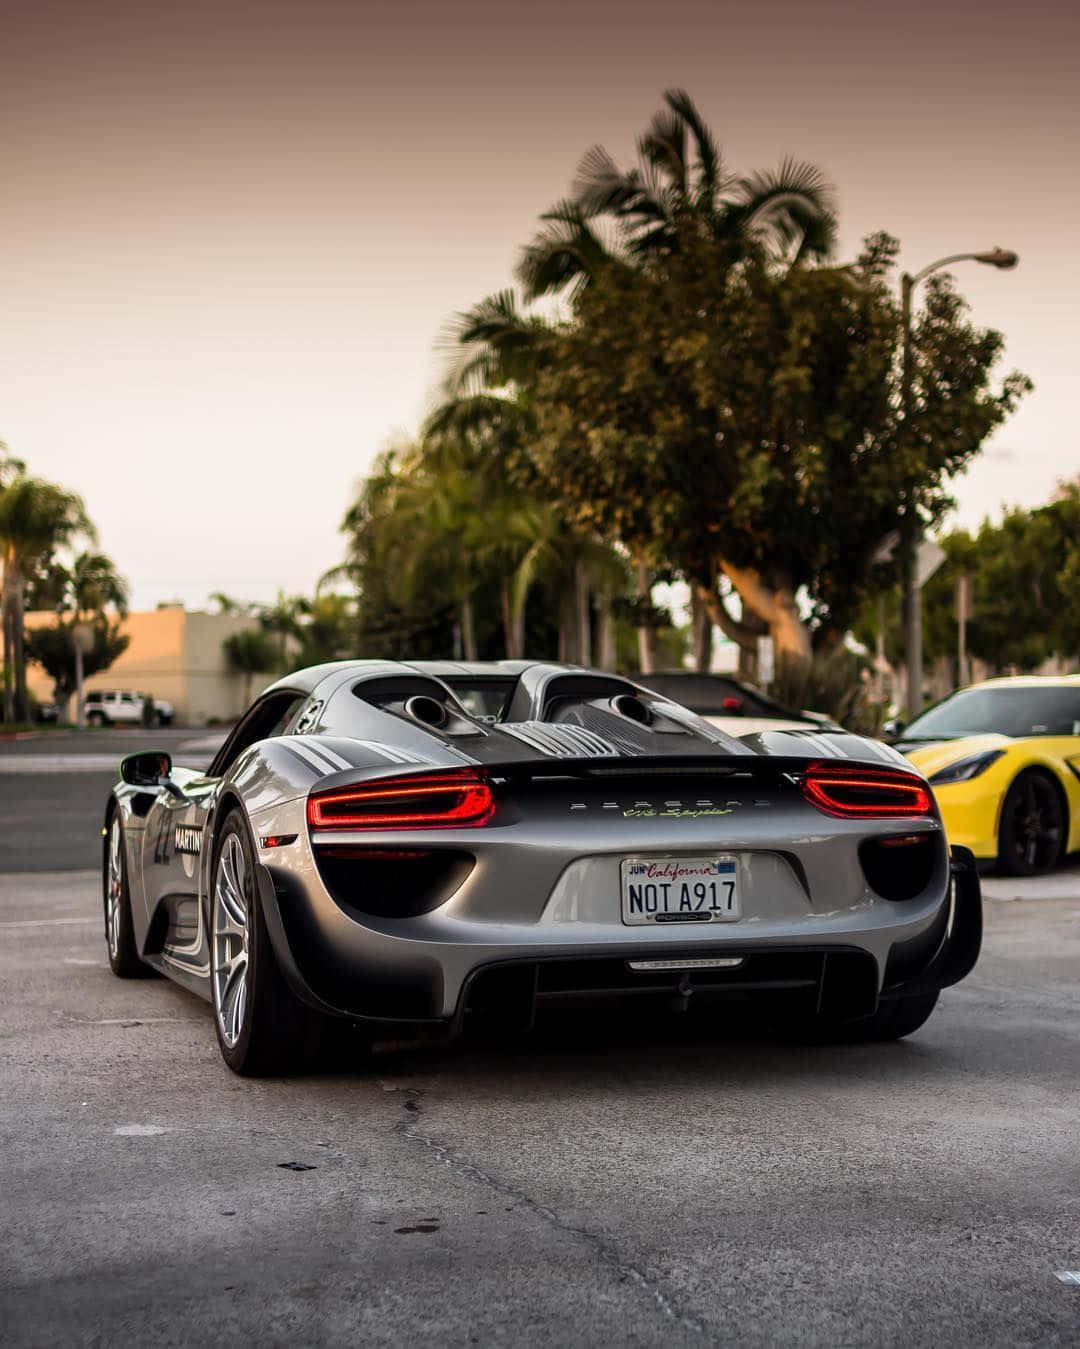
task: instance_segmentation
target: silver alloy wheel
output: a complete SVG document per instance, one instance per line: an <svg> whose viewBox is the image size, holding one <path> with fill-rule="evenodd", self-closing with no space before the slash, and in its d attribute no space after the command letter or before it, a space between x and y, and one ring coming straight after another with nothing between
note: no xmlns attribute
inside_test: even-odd
<svg viewBox="0 0 1080 1349"><path fill-rule="evenodd" d="M236 1043L242 1029L247 998L248 966L248 907L246 895L246 863L241 842L236 834L228 833L218 858L214 882L212 920L213 1001L220 1031L226 1046L231 1049Z"/></svg>
<svg viewBox="0 0 1080 1349"><path fill-rule="evenodd" d="M114 961L119 955L123 879L122 858L122 830L119 818L115 816L110 830L106 898L106 933L109 950Z"/></svg>

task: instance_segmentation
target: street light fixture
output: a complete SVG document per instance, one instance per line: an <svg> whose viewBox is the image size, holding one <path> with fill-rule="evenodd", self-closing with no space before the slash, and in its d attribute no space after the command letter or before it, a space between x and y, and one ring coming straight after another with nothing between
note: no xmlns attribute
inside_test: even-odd
<svg viewBox="0 0 1080 1349"><path fill-rule="evenodd" d="M908 716L911 720L922 711L922 677L923 673L921 591L917 574L918 553L921 540L921 532L914 491L908 505L910 517L905 530L906 647ZM905 438L910 419L912 378L911 327L912 293L918 283L933 272L957 262L971 260L1003 270L1011 270L1017 266L1019 258L1016 252L996 247L990 251L954 254L937 260L913 275L904 272L901 277L902 329L902 412Z"/></svg>

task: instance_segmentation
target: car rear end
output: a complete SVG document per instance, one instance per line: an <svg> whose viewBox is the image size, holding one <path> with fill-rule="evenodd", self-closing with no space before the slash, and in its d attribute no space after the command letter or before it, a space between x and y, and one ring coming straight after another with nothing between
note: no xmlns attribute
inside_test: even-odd
<svg viewBox="0 0 1080 1349"><path fill-rule="evenodd" d="M649 762L566 761L339 774L316 785L283 834L280 807L268 808L260 835L265 905L281 963L297 992L318 1007L352 1017L448 1023L457 1029L483 1018L528 1025L545 1008L696 1005L724 1001L841 1020L870 1015L882 997L958 974L974 959L969 924L956 918L949 854L935 803L922 777L902 769L841 760L714 758Z"/></svg>

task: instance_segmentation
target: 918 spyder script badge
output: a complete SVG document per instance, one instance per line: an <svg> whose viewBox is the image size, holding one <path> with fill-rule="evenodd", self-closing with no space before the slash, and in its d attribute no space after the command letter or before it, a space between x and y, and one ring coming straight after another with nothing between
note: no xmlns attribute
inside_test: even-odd
<svg viewBox="0 0 1080 1349"><path fill-rule="evenodd" d="M651 806L634 806L623 810L622 815L626 818L694 818L705 816L722 816L732 813L732 807L722 807L704 806L687 808L666 806L662 808Z"/></svg>
<svg viewBox="0 0 1080 1349"><path fill-rule="evenodd" d="M201 828L189 826L176 826L174 840L174 848L176 853L199 855L201 847Z"/></svg>

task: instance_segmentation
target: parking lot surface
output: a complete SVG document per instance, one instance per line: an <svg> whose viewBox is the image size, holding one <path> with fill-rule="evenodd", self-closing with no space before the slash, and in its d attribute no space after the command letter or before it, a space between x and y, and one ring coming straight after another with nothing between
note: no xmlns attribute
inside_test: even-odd
<svg viewBox="0 0 1080 1349"><path fill-rule="evenodd" d="M1080 1337L1080 1287L1058 1277L1080 1267L1080 871L1073 867L1045 882L989 882L985 955L972 978L946 993L927 1027L904 1043L840 1048L789 1047L726 1014L710 1024L675 1020L650 1028L584 1023L553 1028L527 1044L384 1048L373 1065L285 1081L241 1081L220 1064L208 1006L164 980L116 981L105 963L94 831L109 772L10 766L25 744L4 747L0 897L0 1339L3 1344L552 1344L1075 1345Z"/></svg>

